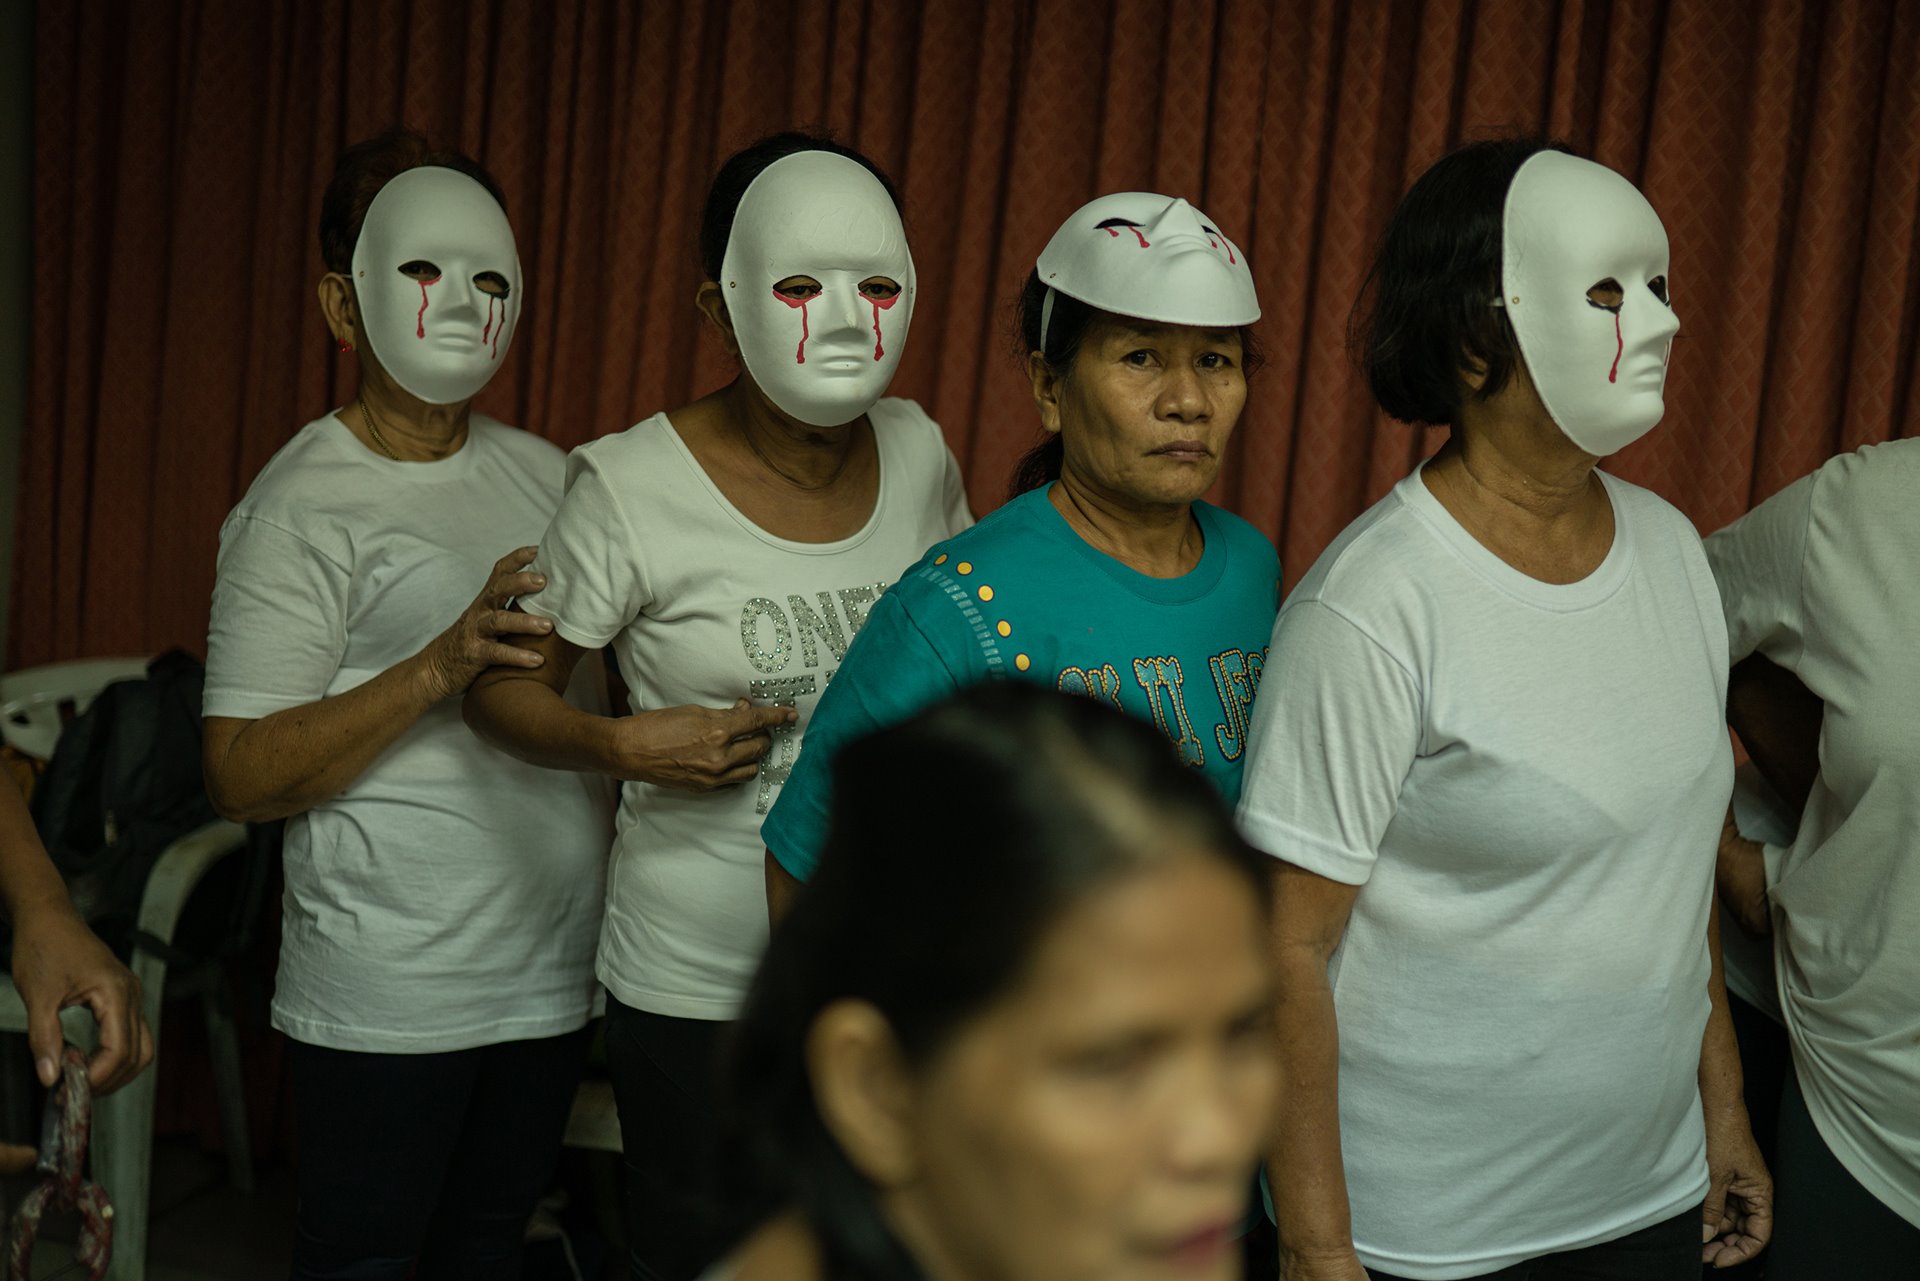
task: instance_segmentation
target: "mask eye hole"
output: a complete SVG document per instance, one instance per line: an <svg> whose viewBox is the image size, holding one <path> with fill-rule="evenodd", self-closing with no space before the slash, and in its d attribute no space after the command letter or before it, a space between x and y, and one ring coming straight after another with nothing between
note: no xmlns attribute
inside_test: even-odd
<svg viewBox="0 0 1920 1281"><path fill-rule="evenodd" d="M504 299L511 293L511 286L502 274L492 271L485 271L474 275L473 280L475 287L482 292L495 298Z"/></svg>
<svg viewBox="0 0 1920 1281"><path fill-rule="evenodd" d="M862 281L857 288L861 296L871 301L886 302L898 296L901 291L901 286L889 277L875 276Z"/></svg>
<svg viewBox="0 0 1920 1281"><path fill-rule="evenodd" d="M1671 307L1669 295L1667 278L1663 275L1655 277L1648 282L1648 288L1658 299L1664 305Z"/></svg>
<svg viewBox="0 0 1920 1281"><path fill-rule="evenodd" d="M783 279L774 285L774 290L783 296L797 301L810 299L823 293L821 283L809 276L797 275Z"/></svg>
<svg viewBox="0 0 1920 1281"><path fill-rule="evenodd" d="M440 279L442 272L436 264L426 260L412 260L402 264L398 268L399 273L423 284L430 284Z"/></svg>
<svg viewBox="0 0 1920 1281"><path fill-rule="evenodd" d="M1587 299L1590 305L1599 309L1610 312L1619 312L1624 299L1624 292L1619 282L1612 278L1606 278L1592 285L1587 292Z"/></svg>

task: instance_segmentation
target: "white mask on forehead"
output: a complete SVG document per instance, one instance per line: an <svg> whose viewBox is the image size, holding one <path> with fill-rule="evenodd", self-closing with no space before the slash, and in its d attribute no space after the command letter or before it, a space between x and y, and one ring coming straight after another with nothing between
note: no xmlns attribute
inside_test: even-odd
<svg viewBox="0 0 1920 1281"><path fill-rule="evenodd" d="M1036 263L1036 274L1049 291L1043 304L1040 337L1043 351L1051 324L1054 290L1116 315L1189 326L1231 328L1253 324L1261 315L1252 276L1244 255L1209 218L1182 199L1153 193L1125 192L1097 197L1070 216L1047 244Z"/></svg>
<svg viewBox="0 0 1920 1281"><path fill-rule="evenodd" d="M1611 455L1650 431L1664 414L1664 384L1678 319L1667 302L1668 240L1660 218L1633 184L1602 164L1547 150L1520 165L1504 203L1503 296L1495 304L1505 306L1536 390L1553 421L1578 448L1598 456Z"/></svg>
<svg viewBox="0 0 1920 1281"><path fill-rule="evenodd" d="M812 426L834 426L857 420L883 395L901 358L914 305L915 274L900 216L882 183L862 164L838 154L814 150L789 155L770 164L746 188L735 214L720 274L743 363L757 384L784 413ZM797 276L810 277L819 287L776 291L775 284Z"/></svg>
<svg viewBox="0 0 1920 1281"><path fill-rule="evenodd" d="M429 166L404 171L388 182L369 205L353 255L353 279L364 337L382 366L405 391L430 404L452 404L471 399L489 381L510 344L522 303L520 268L511 227L498 201L476 180L449 168Z"/></svg>

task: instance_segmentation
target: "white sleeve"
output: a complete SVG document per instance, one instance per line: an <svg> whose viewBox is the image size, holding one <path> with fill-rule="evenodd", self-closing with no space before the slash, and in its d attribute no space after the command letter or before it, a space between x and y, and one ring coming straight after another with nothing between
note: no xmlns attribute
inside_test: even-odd
<svg viewBox="0 0 1920 1281"><path fill-rule="evenodd" d="M211 610L203 713L208 716L254 719L324 698L345 654L350 572L291 531L256 517L235 516L223 526Z"/></svg>
<svg viewBox="0 0 1920 1281"><path fill-rule="evenodd" d="M1821 475L1818 471L1797 481L1739 519L1705 539L1704 547L1720 593L1728 630L1730 660L1736 663L1757 651L1789 667L1795 666L1803 639L1803 570L1814 489Z"/></svg>
<svg viewBox="0 0 1920 1281"><path fill-rule="evenodd" d="M518 601L523 610L552 619L557 632L567 641L592 650L608 644L652 602L640 557L642 549L612 485L591 458L577 450L568 458L566 488L558 509L541 540L532 569L547 576L547 587Z"/></svg>
<svg viewBox="0 0 1920 1281"><path fill-rule="evenodd" d="M1253 714L1238 819L1246 839L1269 854L1349 886L1364 884L1370 877L1381 839L1396 810L1402 786L1419 748L1422 724L1420 691L1406 668L1350 620L1316 599L1290 603L1279 616Z"/></svg>

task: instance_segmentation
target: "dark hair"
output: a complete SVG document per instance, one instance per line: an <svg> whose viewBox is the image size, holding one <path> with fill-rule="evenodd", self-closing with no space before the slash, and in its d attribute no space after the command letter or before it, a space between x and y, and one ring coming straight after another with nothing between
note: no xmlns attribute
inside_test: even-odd
<svg viewBox="0 0 1920 1281"><path fill-rule="evenodd" d="M350 276L354 249L370 204L387 183L406 170L427 166L445 167L467 175L485 188L505 211L506 199L496 180L479 162L459 151L438 147L421 134L402 126L397 126L348 147L339 156L322 200L319 231L322 260L328 271Z"/></svg>
<svg viewBox="0 0 1920 1281"><path fill-rule="evenodd" d="M1090 328L1109 314L1056 290L1052 312L1048 319L1045 349L1041 344L1041 322L1047 291L1036 270L1030 272L1015 303L1015 350L1023 368L1030 353L1038 351L1056 378L1067 377ZM1050 433L1017 461L1009 486L1009 498L1049 484L1059 478L1065 447L1060 433ZM1251 326L1238 327L1242 346L1242 370L1250 378L1264 362L1264 355Z"/></svg>
<svg viewBox="0 0 1920 1281"><path fill-rule="evenodd" d="M1519 137L1472 142L1443 157L1420 176L1395 209L1349 320L1349 346L1382 409L1392 418L1413 424L1451 425L1455 420L1466 388L1461 375L1468 359L1485 363L1486 374L1475 396L1486 400L1506 386L1521 355L1505 309L1494 305L1502 290L1503 224L1506 197L1517 170L1531 156L1545 150L1571 151L1565 144L1547 138Z"/></svg>
<svg viewBox="0 0 1920 1281"><path fill-rule="evenodd" d="M1100 702L1006 679L975 686L902 723L848 745L832 764L833 806L827 842L817 872L775 932L734 1031L726 1080L738 1142L759 1180L759 1214L798 1207L820 1238L830 1277L877 1281L917 1274L880 1216L872 1189L833 1140L818 1112L803 1054L809 1029L825 1007L847 997L869 1002L884 1015L909 1066L924 1067L967 1023L1017 984L1055 919L1088 894L1181 848L1202 850L1243 876L1264 911L1269 860L1243 842L1213 785L1179 763L1166 738L1151 726ZM927 819L933 789L966 802L966 820Z"/></svg>
<svg viewBox="0 0 1920 1281"><path fill-rule="evenodd" d="M725 159L710 185L701 216L699 239L700 259L707 280L719 281L736 211L748 187L760 174L778 160L807 151L825 151L858 162L878 179L896 208L905 216L901 197L891 178L863 153L839 143L823 131L790 130L763 137Z"/></svg>

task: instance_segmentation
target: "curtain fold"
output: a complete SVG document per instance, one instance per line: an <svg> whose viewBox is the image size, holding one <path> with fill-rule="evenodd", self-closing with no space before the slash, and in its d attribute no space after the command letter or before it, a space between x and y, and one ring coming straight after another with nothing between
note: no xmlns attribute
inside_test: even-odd
<svg viewBox="0 0 1920 1281"><path fill-rule="evenodd" d="M571 447L718 386L729 370L694 314L699 204L719 159L756 136L794 123L823 124L871 154L901 182L922 292L895 391L921 400L947 431L980 512L994 507L1036 427L1012 334L1011 302L1044 241L1064 215L1099 192L1137 187L1188 195L1248 249L1261 294L1267 367L1258 377L1216 497L1276 537L1289 580L1440 437L1381 419L1345 354L1347 315L1391 206L1415 175L1457 141L1503 130L1549 131L1640 183L1669 228L1680 331L1662 427L1611 464L1713 529L1837 451L1920 431L1914 372L1920 259L1920 7L1891 0L1352 0L494 0L309 0L277 6L222 0L150 5L122 2L37 7L32 364L9 659L13 666L98 653L202 648L220 519L293 430L351 396L352 360L332 353L314 298L319 197L340 147L398 120L481 157L503 182L527 274L528 322L480 408Z"/></svg>

